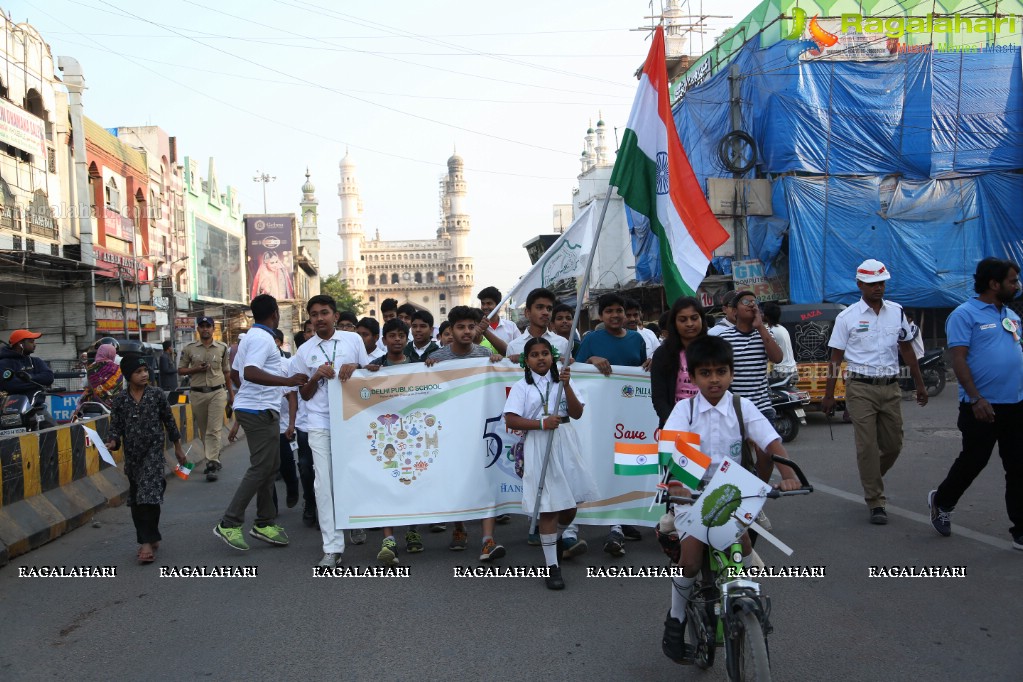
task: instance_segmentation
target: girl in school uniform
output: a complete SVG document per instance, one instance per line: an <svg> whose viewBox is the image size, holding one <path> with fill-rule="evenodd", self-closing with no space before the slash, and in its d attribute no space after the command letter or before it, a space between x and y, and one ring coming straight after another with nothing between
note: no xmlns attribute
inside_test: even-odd
<svg viewBox="0 0 1023 682"><path fill-rule="evenodd" d="M545 584L549 589L560 590L565 586L558 561L562 531L574 520L577 504L598 498L596 482L582 462L578 437L569 420L582 417L583 405L570 383L570 371L567 366L558 371L556 351L547 339L541 337L528 340L520 357L520 363L525 369L525 377L512 387L505 405L505 420L508 428L525 432L523 490L523 510L532 515L548 440L548 430L552 433L553 442L541 498L538 527L546 564L550 570ZM561 401L555 406L559 380L564 386Z"/></svg>

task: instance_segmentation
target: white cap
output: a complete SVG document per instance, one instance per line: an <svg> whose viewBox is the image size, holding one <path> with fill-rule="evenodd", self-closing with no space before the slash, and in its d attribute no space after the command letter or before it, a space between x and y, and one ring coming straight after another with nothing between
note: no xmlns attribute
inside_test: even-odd
<svg viewBox="0 0 1023 682"><path fill-rule="evenodd" d="M859 282L870 283L874 283L888 280L891 276L885 265L879 261L874 259L867 259L857 267L856 278Z"/></svg>

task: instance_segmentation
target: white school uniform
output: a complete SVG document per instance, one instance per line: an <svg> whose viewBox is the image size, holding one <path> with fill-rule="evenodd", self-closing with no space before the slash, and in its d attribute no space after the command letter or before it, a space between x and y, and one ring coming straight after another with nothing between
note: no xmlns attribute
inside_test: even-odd
<svg viewBox="0 0 1023 682"><path fill-rule="evenodd" d="M540 512L555 512L574 508L580 503L597 499L597 485L592 475L583 464L579 439L571 423L560 424L553 432L553 442L540 505ZM549 374L540 376L530 371L534 381L532 385L522 379L513 386L506 401L504 412L535 420L554 413L553 407L559 384L550 381ZM523 511L532 515L548 440L548 431L528 430L524 441ZM567 398L563 393L556 414L562 418L568 415Z"/></svg>

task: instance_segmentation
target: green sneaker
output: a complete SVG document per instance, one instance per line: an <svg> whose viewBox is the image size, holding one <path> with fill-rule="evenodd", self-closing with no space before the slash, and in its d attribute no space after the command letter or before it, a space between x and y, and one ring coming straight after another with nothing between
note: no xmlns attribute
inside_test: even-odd
<svg viewBox="0 0 1023 682"><path fill-rule="evenodd" d="M249 532L250 536L276 546L287 546L289 543L289 539L283 528L277 525L272 524L263 526L253 526Z"/></svg>
<svg viewBox="0 0 1023 682"><path fill-rule="evenodd" d="M419 533L415 531L409 531L405 533L406 549L407 553L418 553L424 550L422 539Z"/></svg>
<svg viewBox="0 0 1023 682"><path fill-rule="evenodd" d="M389 537L383 540L380 551L377 556L377 561L383 566L392 566L399 563L396 554L396 542L393 538Z"/></svg>
<svg viewBox="0 0 1023 682"><path fill-rule="evenodd" d="M213 530L215 535L223 540L227 544L233 548L244 551L250 550L243 537L242 529L239 527L224 527L219 523Z"/></svg>

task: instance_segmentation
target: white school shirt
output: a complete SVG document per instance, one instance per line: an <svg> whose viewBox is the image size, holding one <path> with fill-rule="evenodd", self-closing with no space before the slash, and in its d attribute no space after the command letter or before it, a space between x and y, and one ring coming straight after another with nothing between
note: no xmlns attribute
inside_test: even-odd
<svg viewBox="0 0 1023 682"><path fill-rule="evenodd" d="M781 324L769 327L769 332L782 351L783 356L782 360L774 365L774 372L793 372L797 371L797 364L794 358L794 354L790 336L787 329Z"/></svg>
<svg viewBox="0 0 1023 682"><path fill-rule="evenodd" d="M861 298L858 302L841 311L835 320L829 344L831 348L843 350L848 370L857 374L871 376L895 376L898 372L898 342L911 339L912 331L900 305L891 301L883 300L879 313L875 314L872 308Z"/></svg>
<svg viewBox="0 0 1023 682"><path fill-rule="evenodd" d="M700 437L700 451L711 459L711 465L703 478L708 481L726 456L741 464L741 439L738 419L732 404L732 392L726 391L717 405L711 405L700 393L690 399L685 399L677 403L665 423L664 429L697 433ZM780 437L769 422L750 400L739 397L747 436L763 450ZM690 423L690 401L695 401L693 408L693 422Z"/></svg>
<svg viewBox="0 0 1023 682"><path fill-rule="evenodd" d="M294 390L298 401L296 417L296 430L300 430L304 432L308 431L307 418L308 420L306 401L302 400L300 395L297 395L298 387L291 387L290 390ZM293 376L299 372L295 369L297 361L297 353L288 360L288 364L286 370L288 376ZM287 417L283 416L282 421L286 421Z"/></svg>
<svg viewBox="0 0 1023 682"><path fill-rule="evenodd" d="M641 326L637 330L643 338L646 345L646 353L648 359L653 357L653 354L660 345L660 341L655 333L651 330Z"/></svg>
<svg viewBox="0 0 1023 682"><path fill-rule="evenodd" d="M241 384L235 395L233 406L235 410L279 410L282 387L261 385L245 380L244 371L246 367L252 366L277 376L284 376L284 366L283 359L271 333L262 328L254 327L243 336L238 346L232 368L238 372Z"/></svg>
<svg viewBox="0 0 1023 682"><path fill-rule="evenodd" d="M568 339L555 334L548 329L541 337L548 340L558 351L560 355L560 364L564 365L570 355ZM527 342L533 337L526 331L509 342L506 354L507 356L520 355L523 351Z"/></svg>
<svg viewBox="0 0 1023 682"><path fill-rule="evenodd" d="M509 343L517 337L520 333L517 325L513 322L507 319L501 319L496 328L491 328L491 330L495 335L506 343Z"/></svg>
<svg viewBox="0 0 1023 682"><path fill-rule="evenodd" d="M504 413L512 413L527 419L542 419L544 411L543 407L546 401L548 415L554 414L554 401L559 388L558 382L550 382L550 373L543 375L538 375L530 370L534 382L531 386L525 379L519 380L510 390L504 409ZM568 415L567 396L562 388L562 397L558 406L557 415L563 417ZM575 393L576 386L570 381L569 383ZM582 402L580 395L576 393L577 398Z"/></svg>
<svg viewBox="0 0 1023 682"><path fill-rule="evenodd" d="M317 335L304 343L294 357L296 361L291 369L294 374L305 374L310 377L326 362L332 362L336 372L344 364L356 363L362 368L370 362L362 337L357 332L336 330L330 339L323 339ZM299 400L306 405L305 424L308 430L330 430L330 414L328 393L326 380L321 380L315 392L310 400Z"/></svg>

